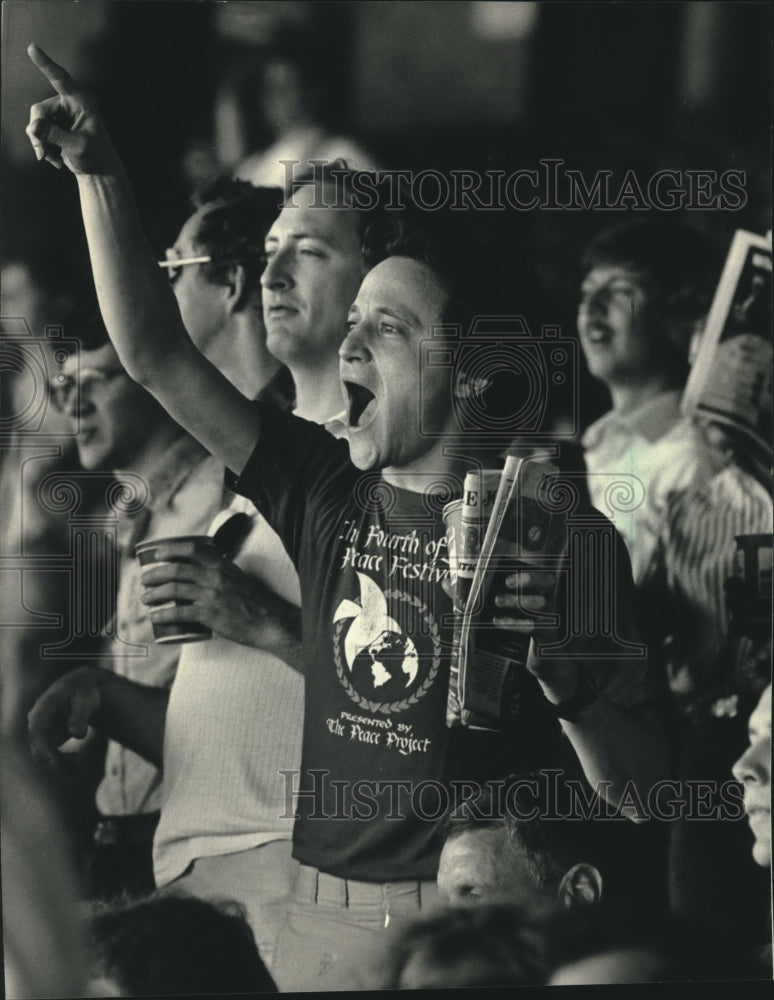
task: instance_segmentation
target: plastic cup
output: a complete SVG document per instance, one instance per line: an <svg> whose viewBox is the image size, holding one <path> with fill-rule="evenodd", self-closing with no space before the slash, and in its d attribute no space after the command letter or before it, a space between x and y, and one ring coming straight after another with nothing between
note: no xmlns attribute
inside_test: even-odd
<svg viewBox="0 0 774 1000"><path fill-rule="evenodd" d="M135 547L135 554L143 567L173 563L187 563L196 564L205 553L217 553L218 549L211 536L203 535L192 535L159 538L138 543ZM198 622L183 621L177 622L152 623L154 639L157 644L185 643L205 640L212 637L212 630L207 626ZM162 559L158 558L157 551L160 547L186 542L191 550L189 554L169 555ZM191 601L183 600L160 604L155 607L175 607L190 605Z"/></svg>

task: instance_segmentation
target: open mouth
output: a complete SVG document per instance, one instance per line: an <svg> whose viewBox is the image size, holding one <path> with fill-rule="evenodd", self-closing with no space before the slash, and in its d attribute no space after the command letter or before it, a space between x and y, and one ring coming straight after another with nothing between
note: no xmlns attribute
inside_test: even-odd
<svg viewBox="0 0 774 1000"><path fill-rule="evenodd" d="M353 428L363 428L369 425L375 416L378 405L376 398L372 392L364 386L357 383L343 381L347 399L347 421L349 426Z"/></svg>

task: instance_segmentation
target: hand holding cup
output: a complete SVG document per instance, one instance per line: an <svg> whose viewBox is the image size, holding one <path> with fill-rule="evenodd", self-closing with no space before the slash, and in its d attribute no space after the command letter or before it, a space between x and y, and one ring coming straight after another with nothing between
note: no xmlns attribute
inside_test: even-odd
<svg viewBox="0 0 774 1000"><path fill-rule="evenodd" d="M213 633L243 645L272 650L278 634L298 610L270 592L257 578L249 576L224 554L224 547L234 549L234 539L218 532L215 537L203 536L158 540L137 546L143 568L141 581L145 589L141 600L148 606L157 642L195 641L199 638L209 638Z"/></svg>
<svg viewBox="0 0 774 1000"><path fill-rule="evenodd" d="M181 536L140 542L134 550L143 569L141 580L146 589L142 600L148 605L156 643L174 643L200 641L212 637L212 629L200 615L200 593L203 576L223 560L211 536Z"/></svg>

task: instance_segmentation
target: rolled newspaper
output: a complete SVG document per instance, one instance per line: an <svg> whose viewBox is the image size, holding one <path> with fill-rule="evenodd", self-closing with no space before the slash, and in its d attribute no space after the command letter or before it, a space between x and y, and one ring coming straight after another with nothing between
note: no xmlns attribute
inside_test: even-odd
<svg viewBox="0 0 774 1000"><path fill-rule="evenodd" d="M681 406L684 413L719 426L763 468L770 471L772 448L772 245L770 233L765 237L739 229L734 235L684 391Z"/></svg>
<svg viewBox="0 0 774 1000"><path fill-rule="evenodd" d="M530 635L500 629L493 624L495 579L503 579L515 569L537 564L544 555L558 555L566 539L565 521L540 503L539 493L545 477L559 474L553 465L508 455L503 470L470 471L465 478L462 501L454 501L444 509L448 538L452 536L455 589L455 618L446 722L450 726L460 725L495 731L508 713L529 653Z"/></svg>

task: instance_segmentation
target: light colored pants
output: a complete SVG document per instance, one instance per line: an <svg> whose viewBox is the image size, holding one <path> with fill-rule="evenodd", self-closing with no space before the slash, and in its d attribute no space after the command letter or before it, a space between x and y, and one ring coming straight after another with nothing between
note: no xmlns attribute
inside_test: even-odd
<svg viewBox="0 0 774 1000"><path fill-rule="evenodd" d="M371 966L385 932L437 905L438 897L435 881L404 881L389 883L370 883L343 879L321 873L317 869L301 865L296 890L277 940L272 973L281 992L340 991L372 988Z"/></svg>
<svg viewBox="0 0 774 1000"><path fill-rule="evenodd" d="M245 907L262 960L271 973L277 935L285 917L288 904L292 898L300 866L291 856L292 844L290 840L277 840L242 852L199 858L186 873L160 890L165 893L179 891L204 899L219 900L234 899Z"/></svg>

